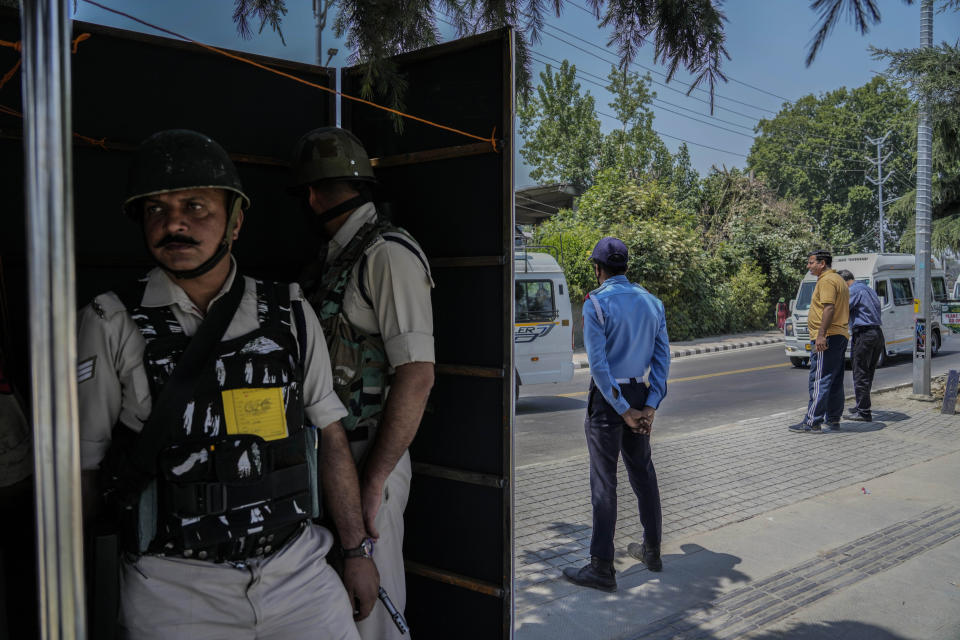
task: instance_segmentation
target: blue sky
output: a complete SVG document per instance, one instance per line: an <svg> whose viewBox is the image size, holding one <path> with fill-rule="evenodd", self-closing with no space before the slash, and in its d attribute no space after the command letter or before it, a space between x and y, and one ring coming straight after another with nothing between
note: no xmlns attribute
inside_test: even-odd
<svg viewBox="0 0 960 640"><path fill-rule="evenodd" d="M718 88L714 117L710 117L706 94L698 91L686 98L688 76L680 73L668 87L656 84L655 127L673 152L684 138L688 143L694 167L703 175L713 166L743 166L752 141L752 128L760 118L772 118L785 102L811 93L820 94L843 86L854 87L864 84L878 71L886 70L882 62L872 60L866 47L913 48L920 45L920 1L908 6L898 0L880 0L883 22L861 37L847 21L839 24L810 68L804 66L805 53L816 19L806 0L728 0L722 8L728 19L725 30L730 58L722 67L731 80ZM286 46L268 27L248 41L240 39L231 19L233 0L106 0L102 3L209 44L303 62L316 61L315 32L311 1L290 0L282 27ZM545 67L542 63L566 58L578 66L582 89L595 96L599 111L610 112L608 95L589 74L605 78L616 55L606 45L610 31L600 29L584 9L587 0L565 0L561 17L550 16L540 42L534 46L534 77ZM79 0L75 19L146 32L152 31ZM960 11L934 14L934 42L955 42L960 32ZM655 84L664 82L665 68L652 62L653 46L643 47L633 69L644 74L649 68ZM339 48L330 65L346 65L347 50L328 32L323 35L323 48ZM532 183L518 156L517 187ZM605 130L616 124L610 118L600 117ZM441 23L441 30L449 37L451 30Z"/></svg>

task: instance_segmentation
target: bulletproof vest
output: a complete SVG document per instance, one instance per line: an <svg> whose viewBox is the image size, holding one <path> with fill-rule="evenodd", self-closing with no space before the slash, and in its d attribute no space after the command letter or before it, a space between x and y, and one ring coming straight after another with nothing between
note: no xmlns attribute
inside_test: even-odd
<svg viewBox="0 0 960 640"><path fill-rule="evenodd" d="M140 552L175 553L241 539L318 516L316 429L304 425L302 356L290 327L291 305L288 286L256 280L258 328L243 336L220 342L195 382L195 391L179 422L167 426L169 444L159 455L156 480L140 497L133 537ZM169 306L141 307L145 281L129 291L118 293L146 342L143 359L152 398L156 399L190 341Z"/></svg>
<svg viewBox="0 0 960 640"><path fill-rule="evenodd" d="M362 451L373 435L373 430L383 410L385 389L389 384L389 364L381 335L365 333L352 324L343 312L344 295L354 268L358 265L358 283L361 295L371 307L371 301L363 283L366 266L366 251L379 239L396 242L405 246L422 260L408 232L380 219L364 224L317 281L306 280L303 284L306 297L316 311L324 332L332 365L334 389L349 414L341 420L351 444L354 451Z"/></svg>

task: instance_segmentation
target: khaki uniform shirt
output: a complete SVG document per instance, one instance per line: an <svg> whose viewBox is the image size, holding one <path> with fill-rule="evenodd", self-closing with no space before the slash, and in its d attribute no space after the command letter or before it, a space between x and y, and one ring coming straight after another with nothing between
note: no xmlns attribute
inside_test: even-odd
<svg viewBox="0 0 960 640"><path fill-rule="evenodd" d="M814 290L808 315L808 324L811 340L815 340L819 331L823 314L824 304L834 304L834 313L831 324L824 333L828 337L834 335L842 335L849 338L848 330L849 312L849 291L843 279L833 269L826 269L819 276Z"/></svg>
<svg viewBox="0 0 960 640"><path fill-rule="evenodd" d="M144 340L136 324L117 296L110 292L97 297L80 312L78 323L78 387L81 465L83 470L97 469L109 446L113 428L119 421L138 432L150 414L152 403L147 375L143 364ZM306 419L322 429L348 414L333 390L329 355L319 322L311 306L303 303L306 328L303 397ZM142 303L146 307L169 306L188 337L195 334L204 317L182 289L159 267L149 272ZM223 337L225 342L258 329L256 284L253 279L245 277L245 288L240 304ZM231 256L231 267L226 281L214 301L229 291L237 272L236 264ZM290 300L304 300L299 285L290 284ZM291 311L291 329L296 338L296 325Z"/></svg>
<svg viewBox="0 0 960 640"><path fill-rule="evenodd" d="M358 283L359 262L354 268L344 293L343 312L352 324L368 334L381 334L389 363L393 368L412 362L435 362L431 298L430 290L434 285L430 272L424 269L427 259L417 244L423 262L406 247L397 243L380 239L367 249L364 287L374 306L368 305L361 295ZM326 261L328 266L337 257L363 225L376 219L378 213L371 202L356 209L330 241Z"/></svg>

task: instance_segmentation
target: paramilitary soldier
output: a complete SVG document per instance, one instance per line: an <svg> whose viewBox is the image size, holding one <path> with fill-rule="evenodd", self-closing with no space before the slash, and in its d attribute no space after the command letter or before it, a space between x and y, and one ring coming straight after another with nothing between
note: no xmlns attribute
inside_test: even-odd
<svg viewBox="0 0 960 640"><path fill-rule="evenodd" d="M78 351L81 455L86 498L96 494L96 480L104 500L117 507L125 553L121 566L120 633L126 638L357 638L352 598L363 616L376 603L377 579L374 563L361 558L347 563L345 586L324 558L334 541L330 531L310 523L320 507L317 483L317 447L327 506L345 543L359 546L365 534L360 510L359 487L345 434L338 420L347 414L332 388L328 353L316 315L302 300L299 287L242 277L231 253L249 203L230 158L214 140L194 131L172 130L156 133L141 144L132 163L124 211L142 224L147 247L159 266L131 286L98 296L80 314Z"/></svg>
<svg viewBox="0 0 960 640"><path fill-rule="evenodd" d="M370 542L376 541L375 558L382 584L401 612L406 602L402 553L403 519L412 471L407 448L417 432L434 378L434 348L430 291L433 284L426 256L411 236L379 215L370 197L375 178L365 149L354 135L340 128L322 128L307 133L296 145L293 160L293 189L312 212L328 240L323 254L304 272L303 287L321 322L328 341L334 373L334 387L350 413L343 421L359 469L363 515ZM398 637L399 633L384 607L375 607L372 614L357 625L365 640Z"/></svg>

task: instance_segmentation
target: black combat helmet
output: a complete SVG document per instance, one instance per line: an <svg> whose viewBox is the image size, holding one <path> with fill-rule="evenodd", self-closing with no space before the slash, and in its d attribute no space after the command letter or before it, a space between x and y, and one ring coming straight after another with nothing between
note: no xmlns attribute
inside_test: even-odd
<svg viewBox="0 0 960 640"><path fill-rule="evenodd" d="M295 146L292 161L293 178L290 186L291 190L296 190L321 180L334 180L357 181L375 183L376 179L366 151L358 138L348 130L336 127L324 127L313 130L302 136Z"/></svg>
<svg viewBox="0 0 960 640"><path fill-rule="evenodd" d="M219 188L232 192L242 199L242 209L248 208L251 202L244 192L237 170L225 150L215 141L202 133L183 129L171 129L155 133L142 142L138 148L130 168L123 210L131 218L140 220L142 211L137 210L137 203L141 198L151 195L196 188ZM228 212L231 208L233 198L228 198Z"/></svg>
<svg viewBox="0 0 960 640"><path fill-rule="evenodd" d="M208 272L229 252L235 227L241 210L249 207L251 201L244 192L237 170L225 150L211 138L199 132L182 129L158 131L139 144L130 168L123 209L127 216L138 221L142 220L142 209L137 208L141 199L148 196L190 189L212 188L225 190L231 193L226 202L227 218L224 235L215 254L195 269L184 271L166 270L179 279L195 278Z"/></svg>

